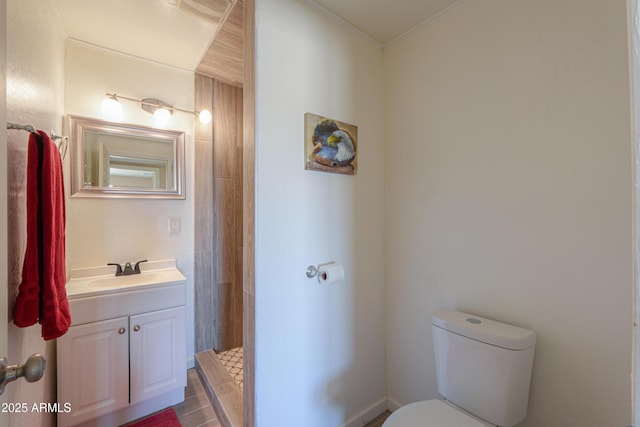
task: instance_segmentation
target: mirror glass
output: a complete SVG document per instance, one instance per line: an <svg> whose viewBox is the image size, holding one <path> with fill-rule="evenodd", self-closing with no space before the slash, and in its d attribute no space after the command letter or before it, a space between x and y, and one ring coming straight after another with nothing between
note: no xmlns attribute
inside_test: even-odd
<svg viewBox="0 0 640 427"><path fill-rule="evenodd" d="M166 198L184 198L184 132L158 129L143 126L108 122L100 120L69 115L70 150L71 158L71 197L143 197Z"/></svg>

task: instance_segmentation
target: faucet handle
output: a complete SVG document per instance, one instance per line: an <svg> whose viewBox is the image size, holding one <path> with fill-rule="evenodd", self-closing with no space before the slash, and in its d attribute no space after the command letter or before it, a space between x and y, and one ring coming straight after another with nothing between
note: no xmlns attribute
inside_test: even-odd
<svg viewBox="0 0 640 427"><path fill-rule="evenodd" d="M147 262L149 261L146 259L145 260L141 260L135 263L134 272L136 274L142 273L141 272L139 267L140 263Z"/></svg>
<svg viewBox="0 0 640 427"><path fill-rule="evenodd" d="M110 266L112 265L117 267L116 270L116 276L121 276L123 273L122 267L120 264L116 263L109 263L106 265Z"/></svg>

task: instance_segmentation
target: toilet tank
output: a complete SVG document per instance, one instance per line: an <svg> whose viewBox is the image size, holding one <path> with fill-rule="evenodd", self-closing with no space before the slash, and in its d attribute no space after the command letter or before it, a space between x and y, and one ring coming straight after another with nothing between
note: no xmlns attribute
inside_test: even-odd
<svg viewBox="0 0 640 427"><path fill-rule="evenodd" d="M529 330L462 312L447 310L439 310L432 315L432 326L438 388L439 393L447 400L476 416L498 426L509 427L516 425L526 417L530 382L536 339L535 333Z"/></svg>

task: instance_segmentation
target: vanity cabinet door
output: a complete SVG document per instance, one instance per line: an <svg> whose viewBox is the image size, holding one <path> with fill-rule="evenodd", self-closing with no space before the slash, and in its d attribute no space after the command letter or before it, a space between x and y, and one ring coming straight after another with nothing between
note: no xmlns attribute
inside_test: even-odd
<svg viewBox="0 0 640 427"><path fill-rule="evenodd" d="M131 400L132 404L180 387L186 387L186 329L185 306L136 315L130 317L130 380Z"/></svg>
<svg viewBox="0 0 640 427"><path fill-rule="evenodd" d="M60 426L73 425L122 408L129 404L129 327L128 316L114 319L70 327L67 333L57 340L57 352L58 402L71 403L71 413L59 413L58 421Z"/></svg>

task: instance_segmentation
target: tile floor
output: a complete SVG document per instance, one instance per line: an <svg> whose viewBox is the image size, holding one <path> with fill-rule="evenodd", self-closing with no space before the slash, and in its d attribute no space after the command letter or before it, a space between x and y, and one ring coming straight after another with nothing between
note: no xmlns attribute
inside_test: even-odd
<svg viewBox="0 0 640 427"><path fill-rule="evenodd" d="M222 427L215 415L214 411L195 370L189 368L187 378L187 386L185 392L185 401L173 407L183 427ZM363 427L381 427L383 422L391 413L388 410Z"/></svg>
<svg viewBox="0 0 640 427"><path fill-rule="evenodd" d="M385 411L384 413L380 415L364 426L362 427L382 427L383 424L386 419L391 415L391 411Z"/></svg>
<svg viewBox="0 0 640 427"><path fill-rule="evenodd" d="M187 371L187 386L185 390L185 401L173 407L180 422L183 427L221 427L211 404L194 368Z"/></svg>
<svg viewBox="0 0 640 427"><path fill-rule="evenodd" d="M243 386L243 348L241 347L236 348L217 353L218 358L229 372L236 383L238 383L241 389Z"/></svg>

